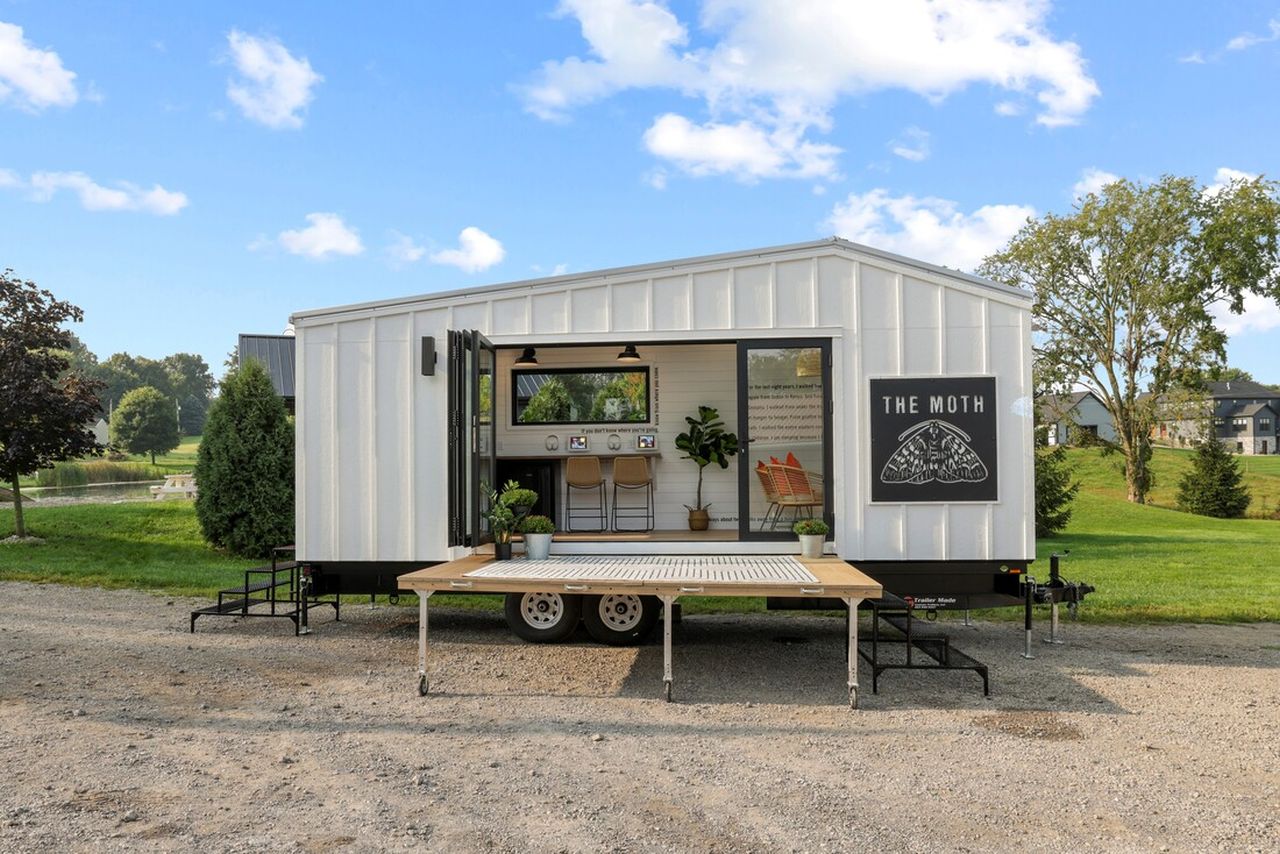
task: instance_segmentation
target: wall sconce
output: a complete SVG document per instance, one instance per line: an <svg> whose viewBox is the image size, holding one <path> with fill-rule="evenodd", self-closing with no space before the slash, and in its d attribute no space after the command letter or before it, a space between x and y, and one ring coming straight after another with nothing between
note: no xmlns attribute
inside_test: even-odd
<svg viewBox="0 0 1280 854"><path fill-rule="evenodd" d="M641 357L638 353L634 344L628 344L621 353L618 354L617 361L622 362L637 362L641 361Z"/></svg>
<svg viewBox="0 0 1280 854"><path fill-rule="evenodd" d="M538 364L535 353L535 348L531 347L526 347L514 363L514 367L536 367Z"/></svg>

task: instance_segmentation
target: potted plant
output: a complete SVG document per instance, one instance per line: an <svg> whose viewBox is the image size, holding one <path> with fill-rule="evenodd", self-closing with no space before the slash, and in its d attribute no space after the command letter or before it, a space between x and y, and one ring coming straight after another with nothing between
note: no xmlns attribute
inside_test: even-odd
<svg viewBox="0 0 1280 854"><path fill-rule="evenodd" d="M526 558L530 560L545 560L549 558L551 542L555 529L555 525L551 519L542 515L533 515L527 517L520 522L519 530L523 534Z"/></svg>
<svg viewBox="0 0 1280 854"><path fill-rule="evenodd" d="M502 501L496 490L489 490L489 507L485 514L490 524L490 530L495 540L495 560L507 560L511 558L511 535L517 524L517 520L512 508Z"/></svg>
<svg viewBox="0 0 1280 854"><path fill-rule="evenodd" d="M718 411L714 407L699 406L697 419L687 416L688 431L676 436L675 446L684 453L683 458L692 460L698 467L698 480L695 506L685 505L689 512L689 529L697 531L706 530L709 526L708 504L704 505L702 501L703 472L710 463L717 463L722 470L729 466L729 459L739 452L737 435L724 431L724 424L719 419Z"/></svg>
<svg viewBox="0 0 1280 854"><path fill-rule="evenodd" d="M822 556L826 538L830 531L830 526L824 521L820 519L805 519L796 522L793 526L793 530L798 536L801 546L801 553L804 558L818 558Z"/></svg>
<svg viewBox="0 0 1280 854"><path fill-rule="evenodd" d="M536 491L522 487L517 480L509 480L505 484L499 497L499 501L511 509L517 523L529 513L538 500L538 495Z"/></svg>

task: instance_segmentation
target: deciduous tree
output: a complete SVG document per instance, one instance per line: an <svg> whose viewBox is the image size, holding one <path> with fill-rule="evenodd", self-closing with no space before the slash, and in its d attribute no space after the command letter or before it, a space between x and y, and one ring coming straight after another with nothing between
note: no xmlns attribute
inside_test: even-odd
<svg viewBox="0 0 1280 854"><path fill-rule="evenodd" d="M1249 292L1280 299L1280 186L1264 179L1240 180L1221 188L1203 188L1190 178L1165 177L1148 185L1120 180L1081 200L1067 216L1048 215L1024 226L1005 249L985 261L978 272L999 282L1034 290L1037 358L1058 366L1065 381L1083 384L1098 396L1114 420L1131 502L1143 503L1150 487L1150 439L1160 397L1172 388L1192 382L1224 362L1225 335L1217 325L1212 311L1220 307L1239 313Z"/></svg>
<svg viewBox="0 0 1280 854"><path fill-rule="evenodd" d="M153 387L143 386L126 393L113 412L110 422L110 434L113 445L134 454L149 453L154 466L156 453L166 453L177 448L180 443L175 402Z"/></svg>
<svg viewBox="0 0 1280 854"><path fill-rule="evenodd" d="M26 537L19 478L55 462L100 451L90 427L99 408L98 384L69 369L67 353L73 346L73 337L62 325L81 321L82 310L30 281L19 280L8 268L0 274L0 476L12 487L17 537Z"/></svg>

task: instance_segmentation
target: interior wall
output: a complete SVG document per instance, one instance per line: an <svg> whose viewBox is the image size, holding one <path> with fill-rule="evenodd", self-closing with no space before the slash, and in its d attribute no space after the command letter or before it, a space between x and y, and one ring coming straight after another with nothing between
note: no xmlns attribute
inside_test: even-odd
<svg viewBox="0 0 1280 854"><path fill-rule="evenodd" d="M498 457L538 458L567 456L568 435L588 435L591 454L608 453L608 438L615 433L622 441L622 453L634 450L637 434L656 433L658 454L649 459L655 494L656 528L668 530L687 529L687 504L694 504L698 468L675 448L675 437L686 428L685 417L696 415L699 404L716 407L729 432L738 432L737 410L736 344L658 345L637 345L643 361L631 364L650 368L650 422L600 425L512 425L512 368L520 350L500 349L497 361L496 437ZM725 471L710 465L704 473L703 501L709 503L712 529L736 529L738 522L737 457ZM536 354L540 367L615 367L617 354L627 342L621 341L606 347L539 347ZM602 460L610 506L613 501L611 461ZM629 495L619 489L625 506L630 507L640 493ZM547 451L548 436L556 436L559 450ZM563 508L564 488L561 482L559 505ZM575 504L586 493L575 495Z"/></svg>

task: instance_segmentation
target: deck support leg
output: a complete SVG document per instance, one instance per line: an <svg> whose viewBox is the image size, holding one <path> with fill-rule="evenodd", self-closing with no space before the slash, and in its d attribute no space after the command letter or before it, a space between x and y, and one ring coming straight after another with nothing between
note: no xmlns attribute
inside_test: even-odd
<svg viewBox="0 0 1280 854"><path fill-rule="evenodd" d="M1044 639L1044 643L1049 644L1061 645L1065 642L1058 636L1059 620L1059 604L1056 600L1052 602L1050 610L1050 632L1049 637Z"/></svg>
<svg viewBox="0 0 1280 854"><path fill-rule="evenodd" d="M848 608L848 635L847 639L848 645L847 655L848 661L847 685L849 693L849 703L851 709L858 709L858 678L857 674L858 662L858 608L862 600L858 598L847 597L843 598Z"/></svg>
<svg viewBox="0 0 1280 854"><path fill-rule="evenodd" d="M673 686L672 649L675 596L661 596L660 599L663 605L663 674L665 701L671 702Z"/></svg>
<svg viewBox="0 0 1280 854"><path fill-rule="evenodd" d="M427 674L428 654L428 601L433 592L419 590L419 625L418 674L419 678L418 685L419 696L426 696L428 692L429 682Z"/></svg>

